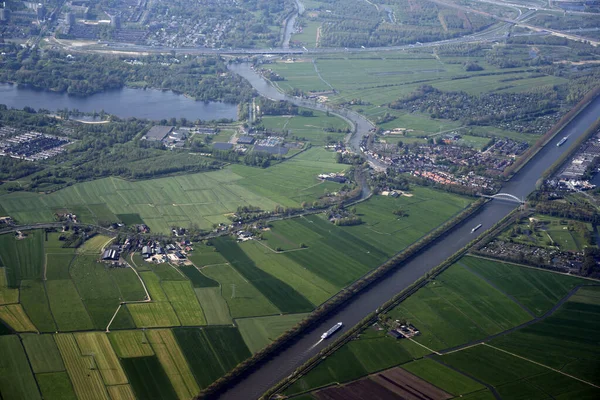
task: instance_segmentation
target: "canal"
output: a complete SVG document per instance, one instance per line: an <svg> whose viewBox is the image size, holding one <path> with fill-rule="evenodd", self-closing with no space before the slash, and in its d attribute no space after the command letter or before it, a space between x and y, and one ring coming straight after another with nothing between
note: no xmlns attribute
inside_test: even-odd
<svg viewBox="0 0 600 400"><path fill-rule="evenodd" d="M344 322L342 332L352 327L396 294L409 286L415 281L488 229L518 206L518 204L494 199L426 249L390 274L383 280L379 281L355 297L332 315L304 333L301 338L252 372L222 395L221 399L255 399L280 380L290 375L294 370L329 344L327 340L315 346L321 335L337 322ZM600 116L600 96L592 102L506 184L501 191L523 198L535 189L536 182L542 174ZM285 96L272 87L263 79L246 66L233 66L232 70L247 78L256 90L270 98L280 100L286 99L298 105L322 111L328 108L322 105L313 107L307 102ZM352 112L344 115L357 125L357 131L350 143L358 143L361 137L367 133L364 128L371 124L362 117L358 118ZM569 141L560 147L556 146L561 137L569 135ZM471 229L481 223L483 227L472 234Z"/></svg>

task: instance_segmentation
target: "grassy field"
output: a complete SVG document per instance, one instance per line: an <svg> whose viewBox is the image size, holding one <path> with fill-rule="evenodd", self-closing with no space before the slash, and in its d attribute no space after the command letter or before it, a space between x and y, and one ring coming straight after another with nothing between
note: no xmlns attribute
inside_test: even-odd
<svg viewBox="0 0 600 400"><path fill-rule="evenodd" d="M109 396L107 392L100 372L97 368L93 356L82 354L80 350L73 334L56 334L55 338L69 376L73 385L75 393L79 399L97 399L110 400Z"/></svg>
<svg viewBox="0 0 600 400"><path fill-rule="evenodd" d="M75 333L74 336L82 355L92 357L94 361L95 367L100 373L106 386L115 385L126 384L128 381L123 370L106 334L103 332L85 332L83 333Z"/></svg>
<svg viewBox="0 0 600 400"><path fill-rule="evenodd" d="M77 400L75 393L67 372L54 372L50 373L36 374L36 379L44 400Z"/></svg>
<svg viewBox="0 0 600 400"><path fill-rule="evenodd" d="M317 146L321 146L333 141L342 141L346 135L345 131L350 128L347 122L339 118L332 115L328 116L323 112L313 111L313 116L307 117L298 115L292 116L262 116L262 125L267 129L271 131L284 133L288 132L290 137L298 137L300 141L308 141Z"/></svg>
<svg viewBox="0 0 600 400"><path fill-rule="evenodd" d="M284 254L277 254L272 249L261 242L255 241L248 241L239 245L242 249L254 262L258 268L292 287L313 304L317 305L322 303L339 291L338 288L319 276L295 262ZM297 251L313 251L307 248Z"/></svg>
<svg viewBox="0 0 600 400"><path fill-rule="evenodd" d="M41 399L35 380L22 345L18 337L14 335L9 335L5 336L0 336L0 370L0 394L3 399Z"/></svg>
<svg viewBox="0 0 600 400"><path fill-rule="evenodd" d="M92 329L94 325L88 314L79 294L75 286L71 280L55 280L46 282L46 288L52 313L60 331L64 331L87 330Z"/></svg>
<svg viewBox="0 0 600 400"><path fill-rule="evenodd" d="M117 385L106 387L112 400L136 400L136 398L131 385L127 384L128 385Z"/></svg>
<svg viewBox="0 0 600 400"><path fill-rule="evenodd" d="M118 357L122 358L141 357L154 355L154 352L145 332L150 332L143 330L132 330L130 331L114 331L109 333L108 337Z"/></svg>
<svg viewBox="0 0 600 400"><path fill-rule="evenodd" d="M600 291L598 287L585 287L580 289L553 315L542 321L506 336L493 340L490 344L503 349L591 382L600 386L600 377L598 360L600 356L600 345L597 339L600 335Z"/></svg>
<svg viewBox="0 0 600 400"><path fill-rule="evenodd" d="M215 247L242 276L253 285L273 304L283 313L305 312L313 310L313 304L309 301L291 286L262 270L258 268L254 261L247 256L236 242L230 239L219 238L214 240Z"/></svg>
<svg viewBox="0 0 600 400"><path fill-rule="evenodd" d="M459 345L467 342L503 331L531 319L529 315L514 302L480 278L471 273L461 266L455 264L440 275L436 279L403 302L390 313L393 319L407 320L416 326L423 334L414 339L433 349L438 350Z"/></svg>
<svg viewBox="0 0 600 400"><path fill-rule="evenodd" d="M179 398L183 400L191 398L199 393L200 389L180 348L171 330L152 330L148 332L148 337L159 361L164 369Z"/></svg>
<svg viewBox="0 0 600 400"><path fill-rule="evenodd" d="M177 395L166 374L156 356L143 357L129 358L122 359L123 366L131 383L132 388L138 399L149 399L174 400L178 399Z"/></svg>
<svg viewBox="0 0 600 400"><path fill-rule="evenodd" d="M235 318L250 317L265 315L279 314L279 310L259 291L230 265L219 265L212 267L206 267L202 269L204 273L221 284L221 294L227 303L231 317Z"/></svg>
<svg viewBox="0 0 600 400"><path fill-rule="evenodd" d="M286 396L318 388L329 384L347 382L368 374L417 359L429 353L426 349L409 341L399 341L387 336L385 332L369 329L361 334L360 339L351 341L319 364L307 374L295 382L285 392Z"/></svg>
<svg viewBox="0 0 600 400"><path fill-rule="evenodd" d="M187 278L191 281L194 288L198 288L219 287L219 283L209 278L200 271L197 267L193 266L180 266L179 270L183 272Z"/></svg>
<svg viewBox="0 0 600 400"><path fill-rule="evenodd" d="M9 214L23 223L53 221L53 210L57 208L71 209L77 206L104 203L113 214L137 214L155 232L169 233L172 225L188 227L192 222L204 229L210 229L214 223L227 223L226 214L234 212L240 205L259 205L267 210L273 210L277 205L288 206L298 206L305 200L312 201L323 194L323 187L335 188L340 185L322 185L317 191L315 187L319 182L316 176L323 172L341 171L348 166L335 163L334 154L315 147L284 163L265 169L236 165L217 171L134 182L130 182L113 177L82 183L48 194L38 194L23 192L0 196L0 204ZM37 263L27 263L28 267L23 273L25 278L35 274L41 266L41 251ZM4 264L13 260L3 251L0 255L4 259ZM9 277L10 284L19 279L19 275ZM266 181L272 182L268 187L262 185ZM3 237L0 240L8 240L13 238ZM33 239L28 237L23 243Z"/></svg>
<svg viewBox="0 0 600 400"><path fill-rule="evenodd" d="M74 254L62 254L46 253L46 280L53 280L70 279L69 267L74 258Z"/></svg>
<svg viewBox="0 0 600 400"><path fill-rule="evenodd" d="M169 302L153 302L149 303L141 303L129 304L126 306L130 313L134 321L136 327L141 328L151 328L164 327L179 326L180 322L174 310Z"/></svg>
<svg viewBox="0 0 600 400"><path fill-rule="evenodd" d="M60 354L60 353L52 335L47 334L43 335L31 334L21 335L23 346L24 344L25 349L34 374L66 371Z"/></svg>
<svg viewBox="0 0 600 400"><path fill-rule="evenodd" d="M97 255L78 255L74 260L70 269L70 273L79 293L96 329L104 329L112 317L119 304L122 300L120 291L112 278L106 265L101 263L97 262Z"/></svg>
<svg viewBox="0 0 600 400"><path fill-rule="evenodd" d="M544 399L548 397L566 399L582 399L587 398L591 399L600 395L600 390L584 383L560 374L544 367L495 349L484 344L454 353L442 356L434 356L443 362L478 379L496 387L502 398L522 398L533 399L537 398Z"/></svg>
<svg viewBox="0 0 600 400"><path fill-rule="evenodd" d="M414 294L386 314L393 320L407 320L422 332L414 338L415 342L393 339L383 331L370 327L361 332L358 339L350 341L290 386L284 394L293 395L338 382L346 382L394 366L399 365L435 385L461 398L484 399L491 395L482 385L459 372L462 371L497 388L503 398L512 399L578 398L592 398L599 393L595 388L534 363L538 362L598 385L598 359L600 351L596 338L600 329L600 289L596 287L583 287L551 317L505 336L490 341L488 345L479 345L431 359L423 357L431 353L422 344L433 350L442 350L505 331L532 318L513 298L537 310L547 310L547 304L554 304L575 286L588 280L507 264L499 263L468 256L461 259ZM498 289L470 270L486 276ZM563 389L549 381L556 379L564 383ZM552 387L550 393L544 390L546 383ZM453 370L442 364L458 369Z"/></svg>
<svg viewBox="0 0 600 400"><path fill-rule="evenodd" d="M527 307L539 317L546 312L572 289L579 284L583 284L590 281L573 276L567 276L547 271L543 271L475 257L463 257L459 263L467 267L491 282L504 292L512 296L522 304Z"/></svg>
<svg viewBox="0 0 600 400"><path fill-rule="evenodd" d="M16 239L14 235L10 234L0 235L0 260L5 269L8 286L12 288L18 287L22 279L29 279L33 280L42 278L44 260L43 245L43 234L40 230L27 231L27 237L23 239Z"/></svg>
<svg viewBox="0 0 600 400"><path fill-rule="evenodd" d="M135 273L131 268L113 268L108 271L111 278L116 284L119 290L120 298L124 301L137 301L144 300L146 295L142 285L139 279Z"/></svg>
<svg viewBox="0 0 600 400"><path fill-rule="evenodd" d="M402 368L442 389L443 390L456 396L462 396L466 394L483 390L485 387L479 383L445 366L430 359L421 359L403 365Z"/></svg>
<svg viewBox="0 0 600 400"><path fill-rule="evenodd" d="M167 295L165 293L160 283L160 280L157 275L150 271L140 272L140 275L145 284L148 291L152 300L160 302L161 301L168 301Z"/></svg>
<svg viewBox="0 0 600 400"><path fill-rule="evenodd" d="M54 318L51 312L44 284L42 281L34 280L22 280L20 290L20 303L24 308L33 323L40 332L55 332L57 329ZM48 281L46 285L50 286Z"/></svg>
<svg viewBox="0 0 600 400"><path fill-rule="evenodd" d="M236 328L180 328L172 330L182 350L197 381L200 388L205 388L212 382L220 377L237 365L237 364L251 355L242 338L239 332Z"/></svg>
<svg viewBox="0 0 600 400"><path fill-rule="evenodd" d="M163 288L180 321L182 326L189 326L206 325L207 322L202 309L195 295L195 293L189 281L182 282L178 281L168 281L162 283Z"/></svg>
<svg viewBox="0 0 600 400"><path fill-rule="evenodd" d="M19 332L37 332L36 328L31 321L20 304L12 304L8 305L0 306L0 319L2 320L16 331Z"/></svg>
<svg viewBox="0 0 600 400"><path fill-rule="evenodd" d="M237 319L236 318L235 322L246 344L253 354L261 350L286 331L291 328L307 316L309 314L289 314L287 315Z"/></svg>
<svg viewBox="0 0 600 400"><path fill-rule="evenodd" d="M0 267L0 305L13 303L17 303L19 299L19 292L17 288L9 288L6 276L6 267Z"/></svg>
<svg viewBox="0 0 600 400"><path fill-rule="evenodd" d="M375 196L368 201L356 206L358 214L365 224L343 228L350 233L364 241L384 251L386 256L390 256L414 242L419 238L437 227L470 204L473 199L424 187L414 186L410 193L411 197L403 196L396 198L384 196ZM400 208L407 213L407 217L398 217L392 213Z"/></svg>
<svg viewBox="0 0 600 400"><path fill-rule="evenodd" d="M198 288L194 289L196 295L203 309L208 325L227 325L232 323L232 319L228 305L221 292L221 288L214 288Z"/></svg>

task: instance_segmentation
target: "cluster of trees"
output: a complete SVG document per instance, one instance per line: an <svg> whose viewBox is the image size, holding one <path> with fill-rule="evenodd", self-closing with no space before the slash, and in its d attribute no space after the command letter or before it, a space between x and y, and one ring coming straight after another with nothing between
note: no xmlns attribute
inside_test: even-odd
<svg viewBox="0 0 600 400"><path fill-rule="evenodd" d="M127 85L171 90L178 93L182 93L201 101L222 101L230 103L236 103L249 100L253 94L253 90L247 81L235 74L229 73L224 62L219 57L196 57L180 60L168 55L155 55L142 58L141 63L131 63L122 57L91 54L79 54L69 57L66 53L53 51L42 52L36 49L29 51L13 45L2 50L6 53L0 60L0 82L13 82L41 89L67 93L75 95L86 96L112 89L118 89Z"/></svg>
<svg viewBox="0 0 600 400"><path fill-rule="evenodd" d="M285 100L275 101L261 97L256 98L256 103L260 109L262 115L299 115L299 107ZM305 115L308 116L312 115L312 111L307 110L309 114Z"/></svg>
<svg viewBox="0 0 600 400"><path fill-rule="evenodd" d="M455 37L480 30L494 22L490 18L475 14L466 15L464 12L444 7L429 1L392 0L388 2L397 10L402 10L392 15L385 7L376 8L366 2L351 2L340 0L331 0L326 2L325 8L332 11L331 13L320 12L318 19L323 21L320 43L324 46L338 47L381 46L399 45L410 43L435 41Z"/></svg>
<svg viewBox="0 0 600 400"><path fill-rule="evenodd" d="M7 181L29 176L29 185L6 185L6 190L54 190L75 182L111 176L119 176L129 179L145 179L165 175L186 172L196 172L221 168L222 163L212 158L203 157L185 152L165 150L160 143L152 143L138 139L152 126L150 122L133 118L126 120L117 120L104 124L83 124L67 121L59 121L41 113L33 114L29 112L0 108L0 124L17 128L23 131L34 130L67 137L76 141L66 151L45 161L33 162L17 160L6 157L0 157L0 177Z"/></svg>
<svg viewBox="0 0 600 400"><path fill-rule="evenodd" d="M429 85L423 85L407 96L389 104L389 108L416 111L428 114L433 118L456 120L461 121L467 125L490 125L526 133L541 133L547 131L554 121L548 118L540 119L540 117L556 114L560 108L561 95L558 88L551 86L540 87L528 92L514 93L486 93L478 96L469 94L465 92L444 92Z"/></svg>

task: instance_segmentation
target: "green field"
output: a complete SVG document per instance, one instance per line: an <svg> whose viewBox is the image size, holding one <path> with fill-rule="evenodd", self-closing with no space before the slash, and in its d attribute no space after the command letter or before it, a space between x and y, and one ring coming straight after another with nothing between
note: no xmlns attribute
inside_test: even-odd
<svg viewBox="0 0 600 400"><path fill-rule="evenodd" d="M235 322L246 344L252 353L256 353L265 347L289 329L305 318L309 314L289 314L287 315L237 319L236 318Z"/></svg>
<svg viewBox="0 0 600 400"><path fill-rule="evenodd" d="M41 279L43 275L44 256L43 249L43 234L40 230L27 231L27 237L23 239L16 239L14 235L10 234L0 235L0 260L5 269L8 286L14 288L18 287L22 279Z"/></svg>
<svg viewBox="0 0 600 400"><path fill-rule="evenodd" d="M527 307L539 317L546 312L572 289L578 285L590 282L574 276L568 276L548 271L539 270L475 257L463 257L458 263L467 267L494 284L505 293L512 296L523 305Z"/></svg>
<svg viewBox="0 0 600 400"><path fill-rule="evenodd" d="M422 359L402 365L402 368L423 379L433 384L443 390L456 396L462 396L466 394L479 391L485 389L483 385L431 359Z"/></svg>
<svg viewBox="0 0 600 400"><path fill-rule="evenodd" d="M308 269L295 262L284 254L277 254L262 242L254 241L248 241L239 245L243 250L252 260L258 268L292 287L313 304L317 305L322 303L335 294L339 289L335 286ZM312 249L305 248L297 251L312 251Z"/></svg>
<svg viewBox="0 0 600 400"><path fill-rule="evenodd" d="M126 384L128 381L114 350L111 345L107 335L103 332L80 332L74 334L77 345L80 351L83 356L92 356L95 369L99 371L102 377L103 381L107 386L114 385Z"/></svg>
<svg viewBox="0 0 600 400"><path fill-rule="evenodd" d="M433 349L438 350L455 346L500 332L525 322L531 318L529 314L502 293L458 264L456 263L389 313L393 319L408 320L422 332L415 340Z"/></svg>
<svg viewBox="0 0 600 400"><path fill-rule="evenodd" d="M35 374L44 373L65 371L65 369L60 353L52 335L46 334L47 335L28 334L21 337L30 363Z"/></svg>
<svg viewBox="0 0 600 400"><path fill-rule="evenodd" d="M70 269L70 273L79 293L96 329L105 329L122 299L119 289L115 282L112 278L106 265L101 263L97 262L97 255L78 255L74 260ZM98 253L97 246L101 241L96 241L94 248Z"/></svg>
<svg viewBox="0 0 600 400"><path fill-rule="evenodd" d="M154 353L149 341L144 330L133 330L129 331L112 331L108 336L112 346L114 349L118 357L123 358L137 357L152 356Z"/></svg>
<svg viewBox="0 0 600 400"><path fill-rule="evenodd" d="M296 137L303 142L308 141L314 145L321 146L333 141L343 141L349 127L348 123L341 119L332 115L328 116L324 112L313 111L313 116L307 117L298 115L290 116L263 116L261 119L262 125L268 130L281 133L288 133L290 138Z"/></svg>
<svg viewBox="0 0 600 400"><path fill-rule="evenodd" d="M598 362L600 355L600 345L597 339L600 335L600 289L596 287L585 287L578 290L556 313L544 320L503 337L494 340L489 344L503 349L588 381L600 386L600 366Z"/></svg>
<svg viewBox="0 0 600 400"><path fill-rule="evenodd" d="M478 379L496 387L503 398L546 398L550 396L565 399L591 398L591 394L596 396L600 395L600 390L584 383L552 371L544 367L484 345L480 345L440 357L434 356L443 362Z"/></svg>
<svg viewBox="0 0 600 400"><path fill-rule="evenodd" d="M179 344L200 387L204 388L233 368L240 362L251 355L240 334L236 328L223 328L179 328L172 330Z"/></svg>
<svg viewBox="0 0 600 400"><path fill-rule="evenodd" d="M41 399L35 380L24 350L18 337L14 335L9 335L5 336L0 336L0 371L0 394L3 399Z"/></svg>
<svg viewBox="0 0 600 400"><path fill-rule="evenodd" d="M194 266L180 266L179 268L185 275L191 281L194 288L219 287L219 283L214 280L210 279Z"/></svg>
<svg viewBox="0 0 600 400"><path fill-rule="evenodd" d="M273 304L283 313L307 312L313 309L313 304L292 287L284 282L257 267L253 260L247 256L236 242L230 239L217 238L214 241L215 246L218 250L228 261L245 279L251 283Z"/></svg>
<svg viewBox="0 0 600 400"><path fill-rule="evenodd" d="M377 332L372 329L362 333L358 340L354 340L343 346L332 355L327 358L308 373L295 382L285 391L286 396L314 389L334 383L341 383L350 381L365 375L420 358L429 353L426 349L409 341L399 341L388 336L383 332Z"/></svg>
<svg viewBox="0 0 600 400"><path fill-rule="evenodd" d="M199 393L200 389L189 366L181 349L178 344L172 331L164 329L162 330L152 330L148 332L148 336L157 357L164 369L180 399L187 399L191 398Z"/></svg>
<svg viewBox="0 0 600 400"><path fill-rule="evenodd" d="M253 285L248 281L230 265L226 264L217 266L205 267L202 271L209 277L220 283L222 296L227 303L231 317L235 318L279 314L279 310Z"/></svg>
<svg viewBox="0 0 600 400"><path fill-rule="evenodd" d="M197 299L190 282L169 281L162 283L163 288L180 321L182 326L187 326L206 325L206 320L203 311Z"/></svg>
<svg viewBox="0 0 600 400"><path fill-rule="evenodd" d="M595 286L581 288L554 314L546 319L482 344L441 355L429 354L435 351L447 349L505 331L533 318L517 301L543 314L578 284L593 282L579 278L467 256L462 258L386 314L381 320L409 321L421 332L412 341L394 339L387 334L387 329L377 330L375 326L364 329L357 339L350 341L295 382L284 392L288 396L309 391L334 383L347 382L378 371L398 365L450 393L462 398L484 399L492 395L475 378L496 388L504 399L545 399L549 396L563 399L592 398L599 393L593 386L554 372L549 368L554 368L592 383L598 385L598 361L600 349L596 339L600 330L600 289ZM562 388L550 381L556 379L564 384ZM551 385L551 391L545 391L545 385Z"/></svg>
<svg viewBox="0 0 600 400"><path fill-rule="evenodd" d="M43 397L46 400L77 400L75 393L68 375L66 372L55 372L51 373L36 374L36 379Z"/></svg>
<svg viewBox="0 0 600 400"><path fill-rule="evenodd" d="M137 328L142 328L179 326L181 324L171 304L163 301L164 302L156 302L142 303L128 304L127 307L132 317Z"/></svg>
<svg viewBox="0 0 600 400"><path fill-rule="evenodd" d="M29 316L31 320L40 332L55 332L57 329L55 322L55 317L53 317L48 300L49 296L47 298L46 290L42 281L34 280L22 280L20 288L20 302ZM46 284L49 289L52 285L49 280ZM57 282L71 282L62 280Z"/></svg>
<svg viewBox="0 0 600 400"><path fill-rule="evenodd" d="M0 305L4 304L17 303L19 299L19 292L17 288L9 288L6 276L6 267L0 267Z"/></svg>
<svg viewBox="0 0 600 400"><path fill-rule="evenodd" d="M178 398L165 372L155 355L146 357L128 358L122 359L123 365L135 393L138 399L152 399L177 400Z"/></svg>
<svg viewBox="0 0 600 400"><path fill-rule="evenodd" d="M188 227L192 222L204 229L210 229L214 223L228 223L227 214L235 211L239 205L259 205L267 210L273 210L277 205L298 207L303 201L313 201L323 194L323 187L338 188L338 184L316 185L320 182L316 177L319 173L340 171L348 167L335 162L334 154L315 147L284 163L265 169L236 165L218 171L133 182L111 177L74 185L49 194L37 194L26 192L13 193L0 196L0 204L7 213L23 223L54 221L53 209L104 203L113 214L137 214L155 232L169 233L172 225ZM39 277L41 262L41 250L35 258L22 273L24 278ZM4 264L13 262L16 255L10 256L4 250L0 255L4 259ZM9 276L9 281L12 285L21 278L18 272L15 276ZM12 238L2 237L9 243ZM270 186L262 185L269 180ZM24 243L36 238L27 238Z"/></svg>
<svg viewBox="0 0 600 400"><path fill-rule="evenodd" d="M69 267L74 258L74 254L62 254L46 253L46 280L53 280L70 279Z"/></svg>
<svg viewBox="0 0 600 400"><path fill-rule="evenodd" d="M202 307L206 317L207 323L210 325L228 325L232 323L232 319L228 305L221 292L221 288L214 288L198 288L194 289L196 296Z"/></svg>
<svg viewBox="0 0 600 400"><path fill-rule="evenodd" d="M135 301L144 300L146 295L142 285L139 279L135 273L131 268L113 268L109 270L109 274L119 289L120 297L123 301Z"/></svg>

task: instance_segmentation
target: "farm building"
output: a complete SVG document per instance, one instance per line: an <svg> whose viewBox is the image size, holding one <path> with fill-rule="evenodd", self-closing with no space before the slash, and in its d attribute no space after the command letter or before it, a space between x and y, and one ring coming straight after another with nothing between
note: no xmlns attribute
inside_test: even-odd
<svg viewBox="0 0 600 400"><path fill-rule="evenodd" d="M146 140L151 141L161 141L172 131L174 127L172 126L153 126L146 134L143 138Z"/></svg>
<svg viewBox="0 0 600 400"><path fill-rule="evenodd" d="M254 137L250 136L240 136L237 141L238 144L244 144L249 145L253 144L255 140Z"/></svg>
<svg viewBox="0 0 600 400"><path fill-rule="evenodd" d="M104 251L102 255L102 260L107 261L115 261L119 260L119 256L120 256L118 251L114 249L108 249Z"/></svg>
<svg viewBox="0 0 600 400"><path fill-rule="evenodd" d="M143 246L142 251L142 255L144 258L148 258L149 257L153 254L152 249L148 246Z"/></svg>

